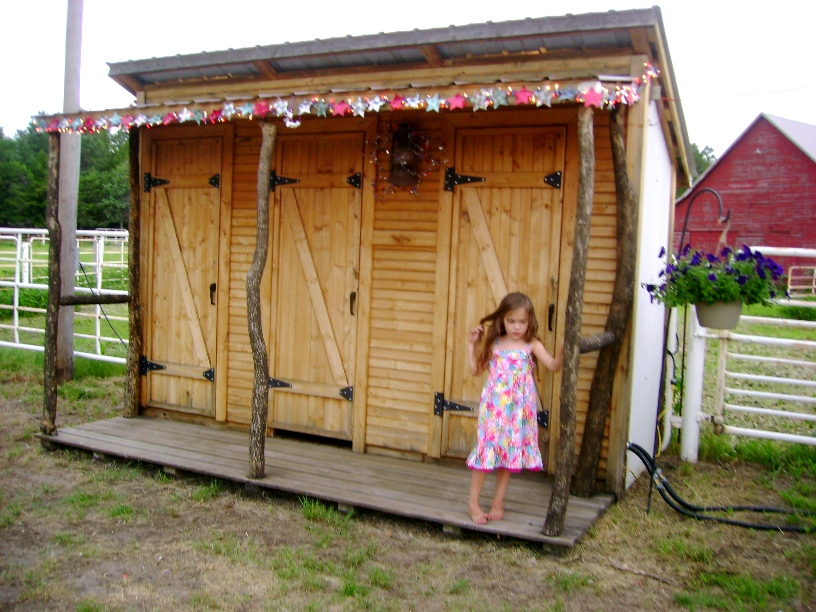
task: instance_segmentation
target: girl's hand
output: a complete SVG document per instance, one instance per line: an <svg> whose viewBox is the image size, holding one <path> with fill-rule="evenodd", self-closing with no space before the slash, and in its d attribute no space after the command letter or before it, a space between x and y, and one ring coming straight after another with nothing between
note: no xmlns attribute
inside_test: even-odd
<svg viewBox="0 0 816 612"><path fill-rule="evenodd" d="M469 330L468 335L468 341L470 344L474 344L479 341L484 331L483 326L479 325Z"/></svg>

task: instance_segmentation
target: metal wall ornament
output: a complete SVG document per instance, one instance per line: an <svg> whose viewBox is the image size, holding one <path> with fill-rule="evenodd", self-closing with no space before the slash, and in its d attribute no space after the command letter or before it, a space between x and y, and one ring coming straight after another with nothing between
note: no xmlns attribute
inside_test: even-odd
<svg viewBox="0 0 816 612"><path fill-rule="evenodd" d="M377 185L377 196L381 197L386 193L392 193L404 189L416 196L420 183L435 169L448 163L444 145L432 143L427 134L412 124L408 123L400 123L395 130L381 128L377 137L370 144L370 162L378 168Z"/></svg>

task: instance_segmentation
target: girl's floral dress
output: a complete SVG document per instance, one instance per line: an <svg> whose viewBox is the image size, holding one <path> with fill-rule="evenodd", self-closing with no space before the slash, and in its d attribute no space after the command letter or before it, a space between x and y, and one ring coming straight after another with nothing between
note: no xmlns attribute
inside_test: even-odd
<svg viewBox="0 0 816 612"><path fill-rule="evenodd" d="M489 365L489 376L481 395L479 416L477 445L468 458L467 465L472 469L487 471L503 468L513 471L542 469L543 465L538 443L538 434L536 416L537 397L533 376L533 359L529 347L521 349L505 350L495 349Z"/></svg>

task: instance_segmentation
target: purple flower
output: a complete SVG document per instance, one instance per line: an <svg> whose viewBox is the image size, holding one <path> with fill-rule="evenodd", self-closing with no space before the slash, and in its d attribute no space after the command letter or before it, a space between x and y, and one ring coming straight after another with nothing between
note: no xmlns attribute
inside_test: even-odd
<svg viewBox="0 0 816 612"><path fill-rule="evenodd" d="M718 279L717 278L716 274L712 272L712 273L709 274L707 278L712 282L714 282Z"/></svg>
<svg viewBox="0 0 816 612"><path fill-rule="evenodd" d="M691 249L691 246L692 245L688 244L684 246L682 250L682 256L687 256Z"/></svg>
<svg viewBox="0 0 816 612"><path fill-rule="evenodd" d="M661 258L666 254L666 250L665 247L661 247L658 257Z"/></svg>
<svg viewBox="0 0 816 612"><path fill-rule="evenodd" d="M718 261L718 260L717 256L711 253L709 253L706 255L708 260L710 263L714 263Z"/></svg>
<svg viewBox="0 0 816 612"><path fill-rule="evenodd" d="M748 277L744 275L740 275L737 279L737 283L740 285L744 285L747 282L748 278Z"/></svg>
<svg viewBox="0 0 816 612"><path fill-rule="evenodd" d="M699 265L701 261L701 257L699 252L695 252L695 253L692 257L690 264L691 266L695 266Z"/></svg>
<svg viewBox="0 0 816 612"><path fill-rule="evenodd" d="M761 266L757 266L756 269L757 274L762 280L766 279L766 275L764 270L763 270Z"/></svg>

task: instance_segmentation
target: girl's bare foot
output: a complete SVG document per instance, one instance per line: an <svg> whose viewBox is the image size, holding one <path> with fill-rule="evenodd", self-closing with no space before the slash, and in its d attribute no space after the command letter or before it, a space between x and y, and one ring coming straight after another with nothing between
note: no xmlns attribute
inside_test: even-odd
<svg viewBox="0 0 816 612"><path fill-rule="evenodd" d="M468 508L470 516L474 523L478 525L485 525L488 519L488 515L484 513L478 505L469 503Z"/></svg>
<svg viewBox="0 0 816 612"><path fill-rule="evenodd" d="M492 506L490 510L486 515L487 519L492 521L497 520L502 520L504 515L503 508L495 509Z"/></svg>

